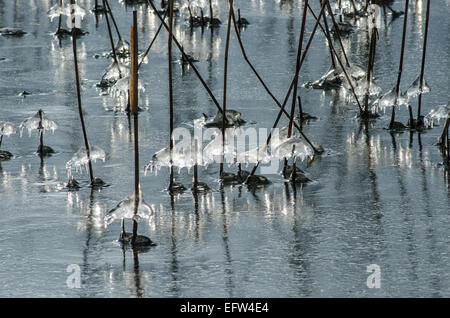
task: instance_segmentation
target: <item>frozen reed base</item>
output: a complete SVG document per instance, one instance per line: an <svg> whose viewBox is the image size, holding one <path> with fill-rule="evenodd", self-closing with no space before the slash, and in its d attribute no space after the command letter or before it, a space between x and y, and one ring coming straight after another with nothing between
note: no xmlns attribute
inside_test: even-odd
<svg viewBox="0 0 450 318"><path fill-rule="evenodd" d="M229 109L230 110L226 110L226 127L232 127L239 126L245 123L246 121L241 118L241 113L237 111ZM214 116L209 116L205 114L203 114L204 120L204 126L207 127L222 127L222 118L223 118L222 114L219 110L218 113Z"/></svg>
<svg viewBox="0 0 450 318"><path fill-rule="evenodd" d="M0 35L7 36L21 36L27 33L22 30L23 29L15 28L11 28L5 27L7 28L0 28Z"/></svg>
<svg viewBox="0 0 450 318"><path fill-rule="evenodd" d="M90 187L91 187L95 189L100 188L104 186L105 186L106 183L101 179L99 178L94 178L92 182L90 183Z"/></svg>
<svg viewBox="0 0 450 318"><path fill-rule="evenodd" d="M184 192L186 189L186 187L182 184L174 181L171 185L169 185L168 189L171 194L178 194Z"/></svg>
<svg viewBox="0 0 450 318"><path fill-rule="evenodd" d="M228 172L223 172L221 176L220 181L224 186L243 184L246 180L250 174L250 172L243 170L241 170L236 174Z"/></svg>
<svg viewBox="0 0 450 318"><path fill-rule="evenodd" d="M202 182L196 182L198 183L193 182L191 188L192 191L197 193L200 192L206 192L210 190L210 188L206 183Z"/></svg>
<svg viewBox="0 0 450 318"><path fill-rule="evenodd" d="M64 38L67 37L72 36L72 32L73 31L61 28L57 30L54 35L60 38ZM78 28L74 28L75 32L75 35L77 38L84 35L88 34L89 32L83 30Z"/></svg>
<svg viewBox="0 0 450 318"><path fill-rule="evenodd" d="M304 171L297 167L295 167L295 177L294 179L293 172L294 172L293 165L287 165L284 170L283 173L283 177L288 180L297 184L302 184L307 183L311 181L304 173Z"/></svg>
<svg viewBox="0 0 450 318"><path fill-rule="evenodd" d="M393 132L403 132L407 128L404 124L400 122L394 121L391 126L390 124L389 130L391 130Z"/></svg>
<svg viewBox="0 0 450 318"><path fill-rule="evenodd" d="M0 161L5 161L10 160L13 156L10 152L2 150L0 150Z"/></svg>
<svg viewBox="0 0 450 318"><path fill-rule="evenodd" d="M304 111L300 117L300 114L296 115L295 119L297 120L301 120L302 122L304 121L315 120L319 119L317 117L305 112Z"/></svg>
<svg viewBox="0 0 450 318"><path fill-rule="evenodd" d="M154 246L157 246L157 244L153 242L150 238L147 237L142 235L138 235L136 236L134 244L131 244L133 235L132 233L122 232L118 241L122 244L122 247L131 247L132 249L136 249L141 252L145 250L141 250L144 249Z"/></svg>
<svg viewBox="0 0 450 318"><path fill-rule="evenodd" d="M66 186L69 191L76 191L80 189L81 187L77 180L76 180L72 177L70 177L68 182Z"/></svg>
<svg viewBox="0 0 450 318"><path fill-rule="evenodd" d="M359 113L358 117L363 120L367 120L376 119L380 117L381 116L377 113L376 113L369 111L365 112Z"/></svg>
<svg viewBox="0 0 450 318"><path fill-rule="evenodd" d="M95 14L102 14L107 12L107 9L101 5L97 5L99 4L95 5L94 6L91 11Z"/></svg>
<svg viewBox="0 0 450 318"><path fill-rule="evenodd" d="M43 145L39 145L37 152L40 156L50 156L55 152L51 147Z"/></svg>
<svg viewBox="0 0 450 318"><path fill-rule="evenodd" d="M408 121L407 127L411 129L412 130L422 131L426 129L427 128L425 125L425 117L423 116L421 116L417 119L413 119L412 122L410 118Z"/></svg>
<svg viewBox="0 0 450 318"><path fill-rule="evenodd" d="M247 179L246 184L247 184L249 188L258 188L263 187L267 185L271 184L271 181L266 178L265 176L259 175L250 175Z"/></svg>

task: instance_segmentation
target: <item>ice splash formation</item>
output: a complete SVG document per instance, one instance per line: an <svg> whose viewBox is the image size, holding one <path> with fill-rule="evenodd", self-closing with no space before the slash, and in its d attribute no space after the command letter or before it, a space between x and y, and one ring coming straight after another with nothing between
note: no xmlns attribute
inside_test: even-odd
<svg viewBox="0 0 450 318"><path fill-rule="evenodd" d="M372 112L377 113L381 111L385 112L388 107L403 106L401 105L408 106L408 101L400 92L398 96L397 97L396 91L396 87L394 87L380 98L375 101L372 105Z"/></svg>
<svg viewBox="0 0 450 318"><path fill-rule="evenodd" d="M19 127L20 131L20 136L22 136L23 130L27 129L29 135L31 138L32 131L35 130L39 130L41 134L42 133L49 130L53 133L58 127L56 123L48 118L43 111L38 111L35 115L26 119L21 123Z"/></svg>
<svg viewBox="0 0 450 318"><path fill-rule="evenodd" d="M81 174L83 166L87 172L89 160L87 154L86 148L84 146L79 149L71 159L66 164L66 168L69 179L72 175L72 169L74 169ZM90 153L90 157L91 161L96 162L96 160L101 160L104 162L106 158L106 154L104 150L96 146L89 146Z"/></svg>
<svg viewBox="0 0 450 318"><path fill-rule="evenodd" d="M17 129L17 128L14 124L7 122L0 121L0 136L9 136L16 133Z"/></svg>
<svg viewBox="0 0 450 318"><path fill-rule="evenodd" d="M439 123L441 119L445 119L450 118L450 102L446 105L442 105L435 109L431 109L429 113L424 117L424 123L426 127L431 127L431 128L437 123L435 122Z"/></svg>
<svg viewBox="0 0 450 318"><path fill-rule="evenodd" d="M113 84L118 80L120 79L120 76L125 77L129 75L130 71L129 67L128 67L123 64L119 64L119 67L117 65L114 61L110 66L108 66L102 78L102 80L106 80L112 84ZM120 74L119 72L119 68L120 66Z"/></svg>
<svg viewBox="0 0 450 318"><path fill-rule="evenodd" d="M79 5L75 4L71 5L70 3L64 4L60 7L59 3L49 9L48 14L49 17L52 22L54 18L61 16L59 15L62 15L71 16L72 8L74 11L74 15L80 17L82 20L85 16L85 10L80 7Z"/></svg>
<svg viewBox="0 0 450 318"><path fill-rule="evenodd" d="M431 90L426 81L424 77L423 81L423 85L421 89L420 84L420 74L417 78L406 91L406 95L408 99L416 97L420 94L422 94L430 92Z"/></svg>
<svg viewBox="0 0 450 318"><path fill-rule="evenodd" d="M118 107L125 108L128 104L128 98L129 84L130 76L125 76L127 77L123 77L115 82L115 83L109 90L111 96L116 102ZM143 84L141 80L139 78L138 83L138 91L145 92L145 89Z"/></svg>
<svg viewBox="0 0 450 318"><path fill-rule="evenodd" d="M204 158L201 145L194 146L194 141L187 145L181 142L175 144L172 150L172 157L171 155L169 146L160 150L153 155L152 159L145 167L145 174L149 171L156 174L163 167L168 167L172 166L177 167L180 171L182 168L186 168L189 170L195 165L201 166L205 166L207 163ZM171 163L171 157L173 158Z"/></svg>
<svg viewBox="0 0 450 318"><path fill-rule="evenodd" d="M126 219L124 218L132 219L136 221L140 219L149 219L154 213L154 209L143 200L142 195L141 187L139 184L139 198L137 214L134 214L135 210L135 192L134 192L124 199L120 201L118 205L107 213L104 218L104 223L105 227L106 227L117 219Z"/></svg>
<svg viewBox="0 0 450 318"><path fill-rule="evenodd" d="M308 82L303 85L306 87L310 87L316 89L322 89L326 90L337 89L341 88L344 85L350 86L347 81L344 71L338 66L335 68L331 67L321 78L313 82ZM347 74L349 75L351 81L355 80L357 81L363 78L367 74L364 70L358 66L351 63L348 64L351 65L346 67Z"/></svg>
<svg viewBox="0 0 450 318"><path fill-rule="evenodd" d="M294 157L300 159L301 161L312 158L314 155L314 151L310 145L305 142L294 130L289 139L288 137L288 127L286 126L279 130L278 134L275 134L271 140L270 147L271 145L271 158L276 159L288 159Z"/></svg>

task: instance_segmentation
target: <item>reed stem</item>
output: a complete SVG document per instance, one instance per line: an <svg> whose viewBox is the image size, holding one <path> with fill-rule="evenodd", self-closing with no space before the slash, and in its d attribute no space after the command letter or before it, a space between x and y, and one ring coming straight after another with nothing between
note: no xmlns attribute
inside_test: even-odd
<svg viewBox="0 0 450 318"><path fill-rule="evenodd" d="M294 78L291 82L288 92L286 96L285 101L282 106L280 103L270 90L250 61L247 55L241 39L234 13L234 9L232 12L232 17L236 35L238 40L239 45L244 59L247 63L266 91L280 109L279 117L281 117L281 114L284 114L290 121L290 116L284 108L291 91L294 84ZM312 32L306 49L303 54L302 59L300 64L302 65L307 53L309 46L312 41L317 25L317 23ZM293 125L298 129L300 133L311 147L312 147L315 152L317 152L317 150L307 137L304 134L299 126L294 122ZM322 6L321 15L324 11L324 6ZM279 118L277 118L276 122L278 123Z"/></svg>
<svg viewBox="0 0 450 318"><path fill-rule="evenodd" d="M303 42L305 29L307 10L308 0L304 0L303 12L301 28L298 45L297 57L296 62L296 70L294 78L293 92L291 108L290 119L288 129L288 138L291 137L294 118L295 106L297 100L298 78L299 80L300 65Z"/></svg>
<svg viewBox="0 0 450 318"><path fill-rule="evenodd" d="M163 24L161 22L150 44L144 53L140 62L138 66L138 70L141 66L141 65L148 54L150 50L157 38L162 28ZM166 11L163 17L164 21L167 16L168 11L166 9Z"/></svg>
<svg viewBox="0 0 450 318"><path fill-rule="evenodd" d="M326 17L326 15L323 15L322 18L324 22L325 29L321 28L326 31L324 32L327 39L331 39L331 35L330 34L328 25ZM333 50L329 46L331 60L333 69L334 68L336 68L336 65L334 57ZM326 2L329 0L320 0L321 4L321 5L326 4ZM311 7L310 10L312 11Z"/></svg>
<svg viewBox="0 0 450 318"><path fill-rule="evenodd" d="M40 137L40 144L39 148L41 155L43 151L44 142L43 141L43 137L44 131L42 123L42 111L40 108L38 112L39 116L39 120L40 119L38 128Z"/></svg>
<svg viewBox="0 0 450 318"><path fill-rule="evenodd" d="M213 12L212 0L209 0L209 4L210 18L210 24L212 24L213 18L214 17Z"/></svg>
<svg viewBox="0 0 450 318"><path fill-rule="evenodd" d="M61 28L62 20L62 14L60 14L58 20L58 28L56 33L59 34ZM59 2L60 10L62 9L63 5L63 0L60 0Z"/></svg>
<svg viewBox="0 0 450 318"><path fill-rule="evenodd" d="M119 77L120 78L122 78L122 75L119 62L117 56L113 40L110 24L108 16L108 12L106 12L105 16L107 24L108 31L110 42L111 47L112 49L114 61L118 69ZM106 7L105 0L102 0L103 4L103 7Z"/></svg>
<svg viewBox="0 0 450 318"><path fill-rule="evenodd" d="M173 89L172 66L172 54L173 32L173 0L169 0L169 26L168 49L168 61L169 83L169 110L170 122L169 126L170 138L169 144L170 154L170 168L169 166L170 173L169 190L172 190L174 182L174 173L172 155L173 157L173 145L174 147L173 139L173 135L172 137L174 127L173 116L174 116L173 109ZM161 21L164 23L164 20Z"/></svg>
<svg viewBox="0 0 450 318"><path fill-rule="evenodd" d="M422 92L424 81L425 60L426 60L427 41L428 35L429 22L430 8L431 1L427 0L426 18L425 23L424 39L422 57L421 69L420 78L420 92L418 98L417 122L419 124L421 114L422 98Z"/></svg>
<svg viewBox="0 0 450 318"><path fill-rule="evenodd" d="M76 37L75 22L74 10L72 6L71 10L72 30L72 43L73 49L74 63L76 83L76 88L77 96L78 108L81 124L84 140L88 162L88 167L90 178L91 185L94 185L94 178L92 164L90 157L90 148L87 135L83 114L82 109L79 73L77 55ZM75 4L75 0L71 0L71 5Z"/></svg>
<svg viewBox="0 0 450 318"><path fill-rule="evenodd" d="M391 119L390 123L389 128L392 129L394 128L395 116L395 108L397 104L398 97L400 93L400 84L402 75L403 65L404 53L406 37L406 31L408 14L409 0L405 0L405 14L402 35L402 41L401 46L400 59L398 73L396 88L396 95L394 105L392 109Z"/></svg>
<svg viewBox="0 0 450 318"><path fill-rule="evenodd" d="M188 57L184 51L182 47L174 35L172 33L172 39L182 54L184 59L185 59L200 81L206 90L208 94L217 108L220 113L224 112L223 111L220 105L209 87L203 79L192 61ZM163 24L165 28L169 31L169 27L164 21L164 20L161 15L157 10L152 0L146 0L147 2L152 8L159 19Z"/></svg>
<svg viewBox="0 0 450 318"><path fill-rule="evenodd" d="M341 60L333 45L331 37L330 37L328 28L325 24L326 32L325 30L325 35L327 38L329 46L333 53L340 66L341 67L345 77L350 87L350 89L357 103L360 113L363 113L363 109L359 101L359 99L355 91L354 86L352 82L350 77L347 72L344 65ZM311 7L308 4L308 7L310 11L316 20L317 21L319 21L320 17L318 19ZM329 0L325 0L323 1L327 1ZM319 24L320 26L320 21Z"/></svg>
<svg viewBox="0 0 450 318"><path fill-rule="evenodd" d="M231 26L232 22L233 0L229 0L229 7L228 20L226 40L224 60L224 85L222 109L223 109L222 120L222 159L220 165L220 176L222 176L224 171L225 148L226 130L226 119L227 85L227 79L228 61L228 57L230 37ZM211 4L211 0L210 1L210 7L212 8ZM211 13L212 15L212 10Z"/></svg>
<svg viewBox="0 0 450 318"><path fill-rule="evenodd" d="M110 12L109 13L112 21L116 31L119 39L122 39L122 37L121 35L118 27L113 14L109 4L108 0L105 0L107 8L106 13Z"/></svg>

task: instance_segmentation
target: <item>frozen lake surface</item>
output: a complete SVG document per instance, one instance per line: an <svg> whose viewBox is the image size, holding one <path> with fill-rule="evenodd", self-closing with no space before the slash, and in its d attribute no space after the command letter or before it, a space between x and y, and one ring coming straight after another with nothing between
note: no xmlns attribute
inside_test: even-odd
<svg viewBox="0 0 450 318"><path fill-rule="evenodd" d="M107 159L93 164L95 174L109 185L91 192L88 173L72 172L82 186L79 191L67 191L66 163L84 144L78 116L71 40L54 38L58 18L51 21L46 12L57 2L48 0L0 0L0 27L19 27L27 33L20 37L0 36L0 120L18 125L40 109L59 126L54 132L45 131L44 140L56 153L42 160L36 153L39 142L37 131L4 137L1 147L15 156L0 163L0 297L450 297L450 211L449 172L441 164L443 160L436 143L442 131L442 124L424 132L389 134L390 111L366 127L356 117L358 108L337 92L299 88L305 111L319 118L304 125L305 134L326 149L323 155L301 166L313 182L301 187L285 183L279 174L266 175L273 184L250 192L245 185L221 188L218 182L219 164L199 169L200 179L213 189L209 192L196 195L189 191L173 197L167 192L168 170L163 168L157 175L144 173L144 166L156 152L168 145L169 113L167 50L167 32L162 30L139 74L145 90L141 92L139 122L142 194L146 202L157 210L153 218L140 222L139 232L159 244L146 252L133 255L131 250L123 251L117 243L121 224L118 220L104 228L104 215L134 190L132 121L96 86L112 60L104 56L110 49L105 17L87 13L80 26L90 33L77 40L85 119L90 142L105 151ZM277 98L282 101L294 74L301 15L300 1L239 1L234 5L251 24L240 32L248 55ZM227 106L241 112L247 127L270 128L279 110L243 60L236 38L232 32L229 61ZM432 1L425 75L432 92L423 95L423 113L449 102L450 81L450 2L446 0ZM177 18L175 33L187 52L198 60L195 65L220 102L223 94L223 61L226 33L226 9L223 2L216 12L223 23L219 29L190 29L182 17ZM182 71L181 63L174 63L175 127L192 128L193 119L216 114L217 109L191 70ZM385 94L396 83L404 16L394 20L390 14L383 15L375 60L374 81ZM404 68L401 87L405 91L420 73L426 1L410 1ZM318 30L300 74L300 82L315 81L328 71L331 63L324 35ZM343 40L351 61L365 69L367 63L368 35L363 27ZM139 44L142 51L149 44L159 25L157 17L143 4L138 6ZM133 9L116 0L109 0L123 38L128 38ZM369 289L366 284L369 264L378 264L381 271L381 289ZM81 268L81 288L68 289L66 268L73 263ZM184 169L176 173L177 181L189 187L193 174ZM408 111L403 106L397 113L397 121L408 122ZM93 8L94 0L81 0L77 3L84 9ZM307 16L307 38L314 24L312 16ZM395 1L393 7L402 11L403 1ZM317 1L311 1L314 11L319 12ZM174 46L174 58L181 56ZM32 94L19 97L24 90Z"/></svg>

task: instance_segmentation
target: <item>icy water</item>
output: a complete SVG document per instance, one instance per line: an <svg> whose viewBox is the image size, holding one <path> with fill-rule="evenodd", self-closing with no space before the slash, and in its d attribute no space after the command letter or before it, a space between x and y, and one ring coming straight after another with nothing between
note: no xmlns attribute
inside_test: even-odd
<svg viewBox="0 0 450 318"><path fill-rule="evenodd" d="M83 188L71 193L65 187L67 177L65 165L83 144L77 110L71 38L59 41L53 36L58 20L50 21L46 13L57 1L41 0L0 0L0 27L21 27L28 33L20 37L0 36L0 120L18 124L41 109L58 124L58 130L44 133L44 143L56 150L55 154L41 161L36 152L40 140L35 131L30 138L26 132L3 138L2 149L12 152L15 157L0 164L0 297L450 297L450 235L448 172L440 165L442 157L436 145L442 125L421 134L405 132L391 135L387 129L391 112L365 127L355 118L357 107L335 92L299 88L305 110L320 118L304 126L305 134L325 147L325 154L302 166L313 182L303 187L293 187L277 175L266 175L274 183L252 192L244 186L227 187L221 192L217 181L218 164L200 170L200 179L211 186L213 191L195 196L189 191L174 197L167 192L168 170L144 176L144 166L156 151L168 145L168 118L167 32L162 32L139 73L145 87L140 104L144 109L139 116L141 182L144 199L155 207L157 214L148 222L140 222L139 232L158 243L147 252L134 255L130 250L123 251L116 242L120 231L119 220L104 228L103 216L134 190L132 125L124 112L114 110L114 103L95 86L112 60L102 55L110 50L105 18L87 13L81 27L90 33L77 41L85 120L91 144L106 150L106 161L94 163L94 173L110 186L90 192L87 173L73 173ZM277 98L282 101L294 73L301 12L299 1L240 1L235 4L251 24L241 32L248 55ZM271 127L278 111L243 59L235 37L232 32L229 68L228 107L240 111L250 127ZM449 29L450 1L432 1L426 76L432 92L423 96L424 113L449 101L450 40ZM199 60L196 65L220 102L223 90L223 58L226 30L226 11L223 3L219 12L223 25L215 30L195 28L192 33L178 17L176 33L187 52ZM206 113L214 116L216 108L191 70L183 72L180 63L174 63L175 127L191 127L192 121ZM396 84L403 20L383 15L375 63L375 82L386 93ZM426 2L413 0L410 7L402 89L406 89L419 75ZM301 72L300 82L315 81L328 70L330 63L325 39L319 30ZM344 41L351 60L363 68L367 62L367 33L363 28ZM138 11L140 49L146 48L159 25L157 17L141 4ZM128 38L133 10L121 2L109 0L123 37ZM372 289L367 286L367 266L377 264L381 272L381 287ZM81 288L69 288L66 282L71 263L81 268ZM193 174L185 169L176 175L179 182L189 186ZM406 124L409 112L402 107L396 119ZM82 8L93 8L94 0L77 1ZM403 1L395 1L394 8L402 11ZM307 36L314 22L308 15ZM23 90L32 93L24 97L19 95Z"/></svg>

